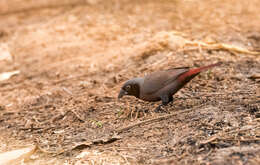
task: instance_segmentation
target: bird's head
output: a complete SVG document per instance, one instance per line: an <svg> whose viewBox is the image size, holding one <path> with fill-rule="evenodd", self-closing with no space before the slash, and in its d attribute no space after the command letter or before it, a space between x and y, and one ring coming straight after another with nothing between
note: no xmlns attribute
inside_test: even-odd
<svg viewBox="0 0 260 165"><path fill-rule="evenodd" d="M140 94L140 88L143 82L143 78L136 78L129 80L125 82L121 88L121 89L118 95L118 99L119 99L126 95L131 95L136 97L139 98Z"/></svg>

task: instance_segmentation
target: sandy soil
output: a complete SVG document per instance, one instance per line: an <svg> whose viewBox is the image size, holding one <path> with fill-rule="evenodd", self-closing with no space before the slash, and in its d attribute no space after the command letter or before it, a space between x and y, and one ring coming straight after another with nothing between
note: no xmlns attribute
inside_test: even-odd
<svg viewBox="0 0 260 165"><path fill-rule="evenodd" d="M7 151L31 144L37 145L38 149L25 164L168 164L260 164L260 82L256 75L260 74L260 55L246 52L220 48L212 48L190 43L226 43L249 51L260 52L260 1L256 0L247 1L241 0L189 0L185 1L173 0L110 0L106 1L90 0L53 1L1 0L0 5L0 46L5 46L12 56L13 60L0 60L0 73L18 70L20 73L6 80L0 82L0 151ZM131 78L140 76L157 70L183 66L195 67L214 63L218 61L224 62L221 66L199 75L175 95L175 102L165 108L168 113L154 113L154 109L159 103L148 103L132 97L126 97L120 101L117 100L117 95L123 82Z"/></svg>

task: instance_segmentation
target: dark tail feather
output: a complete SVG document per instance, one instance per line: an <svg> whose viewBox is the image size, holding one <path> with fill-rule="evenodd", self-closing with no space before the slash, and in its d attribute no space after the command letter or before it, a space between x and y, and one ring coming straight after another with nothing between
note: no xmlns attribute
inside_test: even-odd
<svg viewBox="0 0 260 165"><path fill-rule="evenodd" d="M188 77L195 75L196 75L201 72L204 71L205 71L213 67L218 66L222 64L222 62L218 62L220 63L212 64L210 65L197 68L191 69L185 73L180 76L179 79L180 80L182 81L183 80Z"/></svg>

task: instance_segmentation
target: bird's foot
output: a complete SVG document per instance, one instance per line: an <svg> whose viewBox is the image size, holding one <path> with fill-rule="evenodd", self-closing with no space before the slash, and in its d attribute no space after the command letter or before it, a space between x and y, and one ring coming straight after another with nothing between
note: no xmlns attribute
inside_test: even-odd
<svg viewBox="0 0 260 165"><path fill-rule="evenodd" d="M155 108L154 112L157 113L169 113L167 110L166 111L163 105L160 105L156 108Z"/></svg>

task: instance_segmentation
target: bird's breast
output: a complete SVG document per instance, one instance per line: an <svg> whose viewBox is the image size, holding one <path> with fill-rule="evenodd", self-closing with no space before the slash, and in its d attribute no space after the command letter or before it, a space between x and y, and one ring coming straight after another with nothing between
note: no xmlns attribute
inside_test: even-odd
<svg viewBox="0 0 260 165"><path fill-rule="evenodd" d="M152 94L142 94L144 95L140 95L140 99L142 99L142 100L151 102L160 101L161 99L158 95Z"/></svg>

